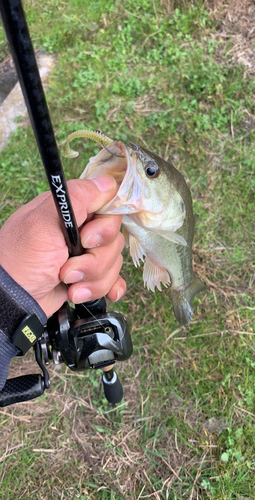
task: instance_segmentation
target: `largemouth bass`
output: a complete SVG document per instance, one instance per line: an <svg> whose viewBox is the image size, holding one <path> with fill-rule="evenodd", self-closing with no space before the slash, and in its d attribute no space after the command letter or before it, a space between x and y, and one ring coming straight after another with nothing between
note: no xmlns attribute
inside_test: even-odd
<svg viewBox="0 0 255 500"><path fill-rule="evenodd" d="M171 278L171 295L175 317L181 325L188 324L192 319L193 312L192 303L193 298L200 292L205 290L205 286L193 271L192 262L192 247L195 225L190 191L182 175L172 164L144 148L131 143L127 147L124 143L106 138L109 150L103 149L95 156L91 158L89 163L80 177L88 179L104 174L112 175L120 186L116 196L97 212L103 214L122 214L124 220L122 225L126 246L130 248L130 254L136 267L144 261L143 274L144 283L149 290L155 291L155 286L161 291L161 283L165 286L169 285ZM68 146L66 156L78 156Z"/></svg>

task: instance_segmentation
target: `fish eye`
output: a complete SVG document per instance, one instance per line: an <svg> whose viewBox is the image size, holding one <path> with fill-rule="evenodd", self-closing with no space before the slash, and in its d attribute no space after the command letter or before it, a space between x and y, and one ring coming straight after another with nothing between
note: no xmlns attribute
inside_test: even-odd
<svg viewBox="0 0 255 500"><path fill-rule="evenodd" d="M152 161L149 161L146 165L145 168L147 177L154 178L158 177L159 173L159 168L157 164Z"/></svg>

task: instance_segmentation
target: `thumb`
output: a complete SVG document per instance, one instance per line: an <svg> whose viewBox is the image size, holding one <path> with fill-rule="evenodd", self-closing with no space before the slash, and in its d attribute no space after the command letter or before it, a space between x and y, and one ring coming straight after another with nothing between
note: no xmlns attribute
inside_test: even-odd
<svg viewBox="0 0 255 500"><path fill-rule="evenodd" d="M68 188L78 226L80 226L86 219L88 214L96 212L112 199L116 194L119 187L114 178L108 175L102 175L89 180L85 179L80 179L68 181Z"/></svg>
<svg viewBox="0 0 255 500"><path fill-rule="evenodd" d="M67 184L70 197L78 227L82 225L87 218L87 215L95 212L101 208L115 196L118 190L118 185L114 178L108 175L102 175L89 180L85 179L77 179L68 181ZM44 213L49 212L52 218L52 209L54 204L52 196L50 196L45 200L44 200L41 206L44 210ZM54 219L58 217L56 212Z"/></svg>

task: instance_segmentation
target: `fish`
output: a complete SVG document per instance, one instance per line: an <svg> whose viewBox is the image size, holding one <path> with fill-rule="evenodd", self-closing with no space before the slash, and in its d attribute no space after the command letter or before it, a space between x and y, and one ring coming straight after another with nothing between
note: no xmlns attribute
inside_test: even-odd
<svg viewBox="0 0 255 500"><path fill-rule="evenodd" d="M136 267L143 263L143 275L144 285L150 290L154 292L156 288L162 290L161 284L167 287L171 282L171 297L175 316L180 325L186 325L192 320L193 314L192 302L195 296L207 288L193 270L192 259L192 246L194 235L196 218L193 212L191 193L183 176L171 163L145 148L132 143L127 145L120 141L110 141L109 149L104 148L95 156L91 158L80 178L90 179L103 174L113 175L119 185L117 195L97 212L101 214L119 214L123 215L122 226L126 247L129 247L133 262Z"/></svg>
<svg viewBox="0 0 255 500"><path fill-rule="evenodd" d="M100 131L80 130L69 135L65 143L65 157L70 158L76 157L80 154L70 148L69 143L74 139L80 137L90 138L101 145L102 149L96 156L92 157L79 178L90 179L103 174L108 174L115 178L119 186L116 196L100 209L97 213L104 214L122 214L122 230L125 240L125 244L129 249L133 262L136 267L143 263L143 280L146 287L154 292L156 287L161 291L161 284L167 287L171 282L171 297L175 316L180 325L186 325L192 320L193 314L192 301L197 294L206 290L205 285L193 271L192 258L192 245L194 236L196 216L193 214L192 197L184 178L171 162L166 161L156 154L131 142L127 145L120 141L114 141Z"/></svg>

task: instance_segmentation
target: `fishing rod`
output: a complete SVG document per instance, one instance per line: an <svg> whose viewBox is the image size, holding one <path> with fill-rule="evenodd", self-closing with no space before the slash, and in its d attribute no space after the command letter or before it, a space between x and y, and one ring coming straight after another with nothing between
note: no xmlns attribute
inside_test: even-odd
<svg viewBox="0 0 255 500"><path fill-rule="evenodd" d="M121 384L113 367L116 361L122 361L129 358L132 353L132 343L126 320L122 314L114 312L107 313L105 298L96 300L70 307L67 301L48 321L43 332L34 343L36 359L44 375L27 375L8 380L0 393L0 406L5 406L18 402L26 401L40 396L50 385L49 375L42 361L42 354L46 366L51 358L56 364L63 362L73 371L78 371L93 368L103 370L103 383L105 395L108 401L112 403L119 403L123 396L123 390ZM63 169L38 68L34 51L21 0L0 0L0 10L5 30L34 133L56 207L61 225L69 251L69 257L81 255L84 251L81 245L78 228L71 202ZM26 351L18 355L24 355Z"/></svg>

